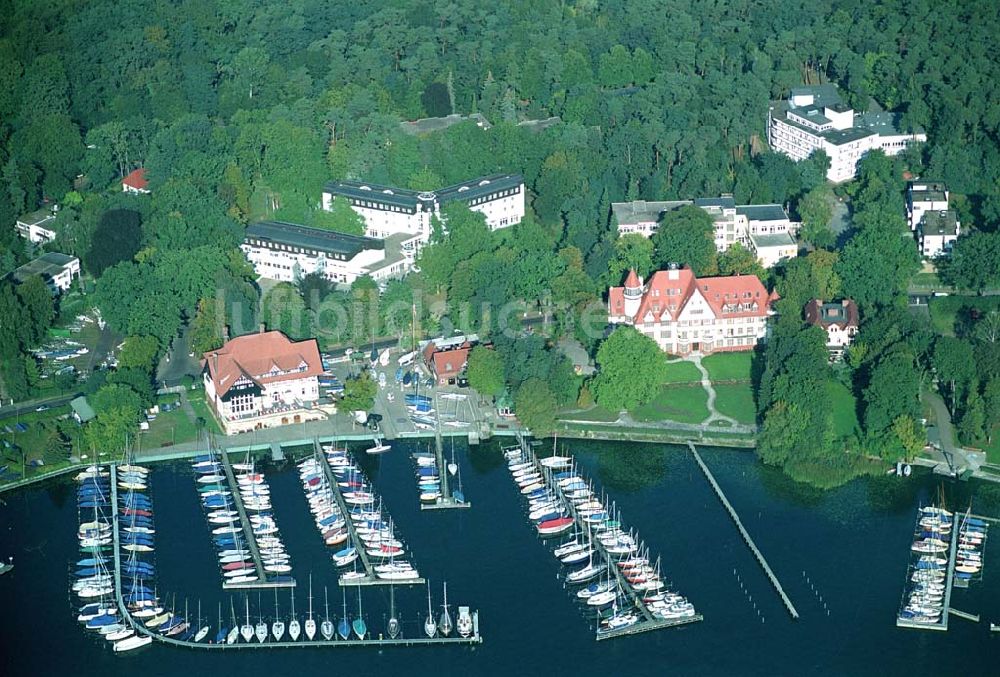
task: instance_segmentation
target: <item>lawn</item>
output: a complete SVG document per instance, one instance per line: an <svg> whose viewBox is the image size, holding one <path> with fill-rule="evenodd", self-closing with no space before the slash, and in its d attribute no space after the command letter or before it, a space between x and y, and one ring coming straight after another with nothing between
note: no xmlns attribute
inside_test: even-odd
<svg viewBox="0 0 1000 677"><path fill-rule="evenodd" d="M732 418L743 424L751 425L755 423L756 409L752 390L749 384L722 384L714 386L716 393L715 405L719 413Z"/></svg>
<svg viewBox="0 0 1000 677"><path fill-rule="evenodd" d="M706 357L702 360L702 364L708 371L710 378L713 382L724 381L750 381L752 352L748 351L728 352L714 354Z"/></svg>
<svg viewBox="0 0 1000 677"><path fill-rule="evenodd" d="M661 389L659 394L650 402L631 412L635 420L647 422L668 420L683 423L697 424L705 420L708 416L706 391L700 387L666 387Z"/></svg>
<svg viewBox="0 0 1000 677"><path fill-rule="evenodd" d="M930 289L938 289L942 287L942 284L937 274L938 273L926 272L922 272L914 275L910 282L910 285L915 288Z"/></svg>
<svg viewBox="0 0 1000 677"><path fill-rule="evenodd" d="M209 409L204 397L204 390L188 391L187 396L190 404L198 417L204 419L205 423L205 427L208 432L216 434L222 434L217 422L213 414Z"/></svg>
<svg viewBox="0 0 1000 677"><path fill-rule="evenodd" d="M611 412L599 406L595 406L587 411L577 412L572 412L559 415L559 418L567 420L589 421L600 422L612 422L618 419L619 414Z"/></svg>
<svg viewBox="0 0 1000 677"><path fill-rule="evenodd" d="M150 422L150 430L141 432L140 442L143 448L150 449L197 440L199 430L196 425L182 409L176 409L169 412L158 414L156 419Z"/></svg>
<svg viewBox="0 0 1000 677"><path fill-rule="evenodd" d="M700 383L701 379L700 371L690 362L683 360L675 359L673 360L667 360L667 377L663 383L671 384Z"/></svg>
<svg viewBox="0 0 1000 677"><path fill-rule="evenodd" d="M856 401L851 391L844 385L837 381L829 381L828 386L828 391L831 401L835 434L839 437L846 437L852 434L858 427L858 421L856 411Z"/></svg>
<svg viewBox="0 0 1000 677"><path fill-rule="evenodd" d="M963 307L975 308L984 313L994 309L1000 308L1000 297L947 296L941 297L932 297L929 303L929 311L933 327L937 333L949 336L954 336L956 321L960 312Z"/></svg>
<svg viewBox="0 0 1000 677"><path fill-rule="evenodd" d="M993 430L992 444L983 448L987 455L987 462L1000 465L1000 426Z"/></svg>
<svg viewBox="0 0 1000 677"><path fill-rule="evenodd" d="M22 458L21 451L27 452L23 460L26 465L43 457L43 446L42 442L45 437L43 423L55 423L56 419L65 416L69 411L69 407L60 407L41 412L33 412L14 417L6 418L0 421L0 438L3 442L0 446L0 467L8 465L8 470L0 481L14 479L12 475L21 473ZM39 467L26 466L27 476L51 471L56 468L66 465L66 461L51 460ZM14 426L19 423L26 425L28 429L20 433ZM15 432L6 432L5 426L9 427ZM6 444L12 445L9 449Z"/></svg>

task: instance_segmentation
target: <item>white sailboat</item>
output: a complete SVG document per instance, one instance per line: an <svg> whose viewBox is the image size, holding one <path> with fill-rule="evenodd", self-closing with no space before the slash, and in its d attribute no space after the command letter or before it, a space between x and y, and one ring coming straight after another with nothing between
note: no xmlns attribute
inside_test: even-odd
<svg viewBox="0 0 1000 677"><path fill-rule="evenodd" d="M232 627L229 631L226 638L226 644L229 645L235 644L238 639L240 631L235 615L233 603L231 598L231 613Z"/></svg>
<svg viewBox="0 0 1000 677"><path fill-rule="evenodd" d="M294 587L291 592L291 620L288 625L288 632L292 641L297 641L300 634L300 624L295 614L294 597Z"/></svg>
<svg viewBox="0 0 1000 677"><path fill-rule="evenodd" d="M443 585L443 596L444 600L442 606L443 610L438 623L438 630L442 636L447 637L450 633L453 626L450 614L448 610L447 595L447 585L445 581Z"/></svg>
<svg viewBox="0 0 1000 677"><path fill-rule="evenodd" d="M392 585L390 585L390 617L387 624L387 633L390 638L394 639L399 635L400 629L400 624L395 612L394 597L394 589Z"/></svg>
<svg viewBox="0 0 1000 677"><path fill-rule="evenodd" d="M333 638L334 632L334 626L329 616L328 593L326 586L324 586L325 615L320 627L320 631L325 640L329 641Z"/></svg>
<svg viewBox="0 0 1000 677"><path fill-rule="evenodd" d="M304 629L307 639L311 641L315 638L317 628L316 623L313 617L313 611L312 602L313 598L312 591L312 583L311 572L309 578L309 606L308 617L304 624Z"/></svg>
<svg viewBox="0 0 1000 677"><path fill-rule="evenodd" d="M275 589L275 619L272 623L271 629L274 640L280 642L285 634L285 625L284 621L280 619L278 605L278 600L277 589Z"/></svg>
<svg viewBox="0 0 1000 677"><path fill-rule="evenodd" d="M193 639L194 642L201 642L207 635L209 631L209 626L201 626L202 619L201 614L201 603L199 598L198 609L198 617L197 624L200 628L195 635Z"/></svg>
<svg viewBox="0 0 1000 677"><path fill-rule="evenodd" d="M437 632L437 625L434 618L432 610L431 599L430 584L428 580L427 584L428 602L428 609L427 616L425 620L424 629L425 633L429 638L433 638Z"/></svg>

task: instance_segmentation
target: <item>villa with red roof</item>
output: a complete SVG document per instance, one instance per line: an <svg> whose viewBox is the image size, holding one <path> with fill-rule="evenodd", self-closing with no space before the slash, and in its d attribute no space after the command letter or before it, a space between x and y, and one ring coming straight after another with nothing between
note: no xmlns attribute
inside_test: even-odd
<svg viewBox="0 0 1000 677"><path fill-rule="evenodd" d="M768 335L768 318L775 313L771 305L778 298L775 292L770 294L755 275L697 278L689 268L672 268L655 272L645 284L632 269L623 286L609 289L609 323L614 324L627 324L653 339L665 352L677 355L704 354L725 351L751 350Z"/></svg>
<svg viewBox="0 0 1000 677"><path fill-rule="evenodd" d="M123 192L138 194L148 194L151 192L148 188L148 181L145 176L145 168L138 168L133 171L123 178L122 183Z"/></svg>
<svg viewBox="0 0 1000 677"><path fill-rule="evenodd" d="M266 331L262 328L259 333L240 336L227 341L220 349L205 353L202 362L206 399L224 431L228 435L259 429L326 418L327 410L316 406L319 399L318 376L324 371L315 339L294 342L279 331Z"/></svg>

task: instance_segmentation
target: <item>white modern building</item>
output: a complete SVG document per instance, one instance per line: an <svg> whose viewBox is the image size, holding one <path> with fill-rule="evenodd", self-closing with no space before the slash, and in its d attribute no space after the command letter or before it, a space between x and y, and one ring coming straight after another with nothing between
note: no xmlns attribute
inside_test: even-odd
<svg viewBox="0 0 1000 677"><path fill-rule="evenodd" d="M262 327L259 333L240 336L230 340L221 348L204 354L202 362L206 399L224 431L228 435L260 429L327 418L327 411L316 406L319 398L318 377L323 371L316 340L292 341L279 331L264 331Z"/></svg>
<svg viewBox="0 0 1000 677"><path fill-rule="evenodd" d="M16 283L21 283L33 275L40 275L54 293L62 292L69 289L74 278L79 279L81 272L80 260L76 257L56 252L49 252L16 269L11 274Z"/></svg>
<svg viewBox="0 0 1000 677"><path fill-rule="evenodd" d="M407 266L411 269L420 246L429 241L431 233L431 218L440 216L441 209L450 202L462 201L474 211L482 213L491 231L519 224L525 214L525 187L521 175L493 175L432 191L416 191L355 181L342 181L327 183L322 195L322 208L331 211L334 199L346 199L354 211L364 219L365 235L371 238L389 238L394 235L400 236L399 247Z"/></svg>
<svg viewBox="0 0 1000 677"><path fill-rule="evenodd" d="M928 212L924 214L917 226L916 235L922 257L930 259L950 255L953 246L960 234L960 224L954 210L944 210L935 212Z"/></svg>
<svg viewBox="0 0 1000 677"><path fill-rule="evenodd" d="M758 277L751 275L722 277L696 278L690 269L671 268L667 270L655 272L645 284L632 269L629 273L624 286L610 288L608 300L609 323L630 325L651 338L666 352L678 355L751 350L768 335L768 318L774 314L772 304L777 298L777 294L769 294Z"/></svg>
<svg viewBox="0 0 1000 677"><path fill-rule="evenodd" d="M827 334L827 348L829 352L831 362L837 362L842 360L845 349L850 346L858 332L859 326L859 314L857 306L853 300L847 299L837 302L824 302L819 299L812 299L806 306L804 310L805 321L810 324L821 327Z"/></svg>
<svg viewBox="0 0 1000 677"><path fill-rule="evenodd" d="M777 204L737 206L732 196L724 195L718 198L700 198L693 200L665 201L656 202L640 201L611 204L619 235L634 233L650 237L656 232L660 219L664 213L690 205L697 206L705 211L713 218L715 230L714 239L717 250L722 253L735 243L740 243L755 254L763 267L769 268L786 259L796 257L798 248L794 236L800 224L792 221L782 206Z"/></svg>
<svg viewBox="0 0 1000 677"><path fill-rule="evenodd" d="M53 241L56 237L57 233L55 229L57 206L43 208L22 216L16 220L15 226L20 236L25 238L34 243L44 243Z"/></svg>
<svg viewBox="0 0 1000 677"><path fill-rule="evenodd" d="M309 274L318 274L334 283L351 284L359 277L367 275L378 281L403 276L408 268L399 250L400 236L395 235L386 240L351 235L284 222L266 221L248 225L241 248L260 277L286 282L294 282Z"/></svg>
<svg viewBox="0 0 1000 677"><path fill-rule="evenodd" d="M907 219L911 231L916 231L918 225L921 221L925 213L945 211L949 209L950 194L946 185L942 182L912 181L908 186L906 197Z"/></svg>
<svg viewBox="0 0 1000 677"><path fill-rule="evenodd" d="M855 178L858 162L870 150L879 149L890 155L901 153L910 143L926 141L926 134L919 130L912 132L902 129L900 115L893 113L857 113L843 102L835 84L795 87L787 100L772 102L769 109L767 131L769 144L774 151L784 154L797 161L807 158L816 150L823 150L832 161L826 177L835 184Z"/></svg>

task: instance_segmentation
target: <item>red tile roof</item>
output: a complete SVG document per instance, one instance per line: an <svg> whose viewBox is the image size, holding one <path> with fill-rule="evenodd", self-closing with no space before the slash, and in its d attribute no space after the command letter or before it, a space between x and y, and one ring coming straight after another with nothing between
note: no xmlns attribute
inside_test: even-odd
<svg viewBox="0 0 1000 677"><path fill-rule="evenodd" d="M203 366L208 369L218 396L224 395L241 376L245 376L260 385L317 376L323 372L322 363L315 339L293 342L280 331L268 331L236 337L229 341L219 350L204 353ZM304 367L303 371L290 371Z"/></svg>
<svg viewBox="0 0 1000 677"><path fill-rule="evenodd" d="M432 369L437 378L452 378L458 375L465 366L472 346L469 342L464 342L459 347L439 350L432 341L425 348L423 352L424 358L427 363Z"/></svg>
<svg viewBox="0 0 1000 677"><path fill-rule="evenodd" d="M851 327L859 327L859 315L857 306L853 300L845 299L840 302L825 303L819 299L814 299L806 304L804 315L806 322L826 329L836 324L841 330Z"/></svg>
<svg viewBox="0 0 1000 677"><path fill-rule="evenodd" d="M148 182L145 176L145 168L138 168L127 175L122 181L123 185L139 190L147 190Z"/></svg>
<svg viewBox="0 0 1000 677"><path fill-rule="evenodd" d="M744 275L721 277L696 278L689 268L672 271L658 271L652 275L646 286L637 311L630 319L634 322L641 322L648 312L656 323L675 321L693 295L698 292L709 305L716 317L734 318L766 316L777 295L768 293L761 281L755 275ZM609 314L616 316L624 316L624 287L612 287L609 291Z"/></svg>

